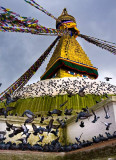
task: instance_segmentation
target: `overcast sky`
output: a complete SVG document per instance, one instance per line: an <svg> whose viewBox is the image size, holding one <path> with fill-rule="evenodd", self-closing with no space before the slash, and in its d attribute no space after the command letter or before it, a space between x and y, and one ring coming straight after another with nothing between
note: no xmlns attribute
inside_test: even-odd
<svg viewBox="0 0 116 160"><path fill-rule="evenodd" d="M116 0L35 0L37 2L56 17L60 16L62 12L63 8L67 8L69 14L75 17L77 24L77 26L80 31L80 33L84 34L105 40L116 43ZM0 81L2 84L0 91L1 92L11 85L15 81L32 65L47 48L53 41L57 37L47 36L32 35L28 33L18 33L0 32ZM104 77L107 76L112 77L111 84L116 84L116 56L111 53L85 41L84 39L78 38L77 39L90 59L93 65L98 68L99 77L98 80L105 81ZM55 20L45 14L27 3L23 0L0 0L0 6L11 9L13 11L20 14L21 16L25 16L35 18L39 20L39 24L51 28L55 28ZM34 83L40 80L40 76L42 75L45 70L47 64L52 54L52 52L46 61L31 79L28 84Z"/></svg>

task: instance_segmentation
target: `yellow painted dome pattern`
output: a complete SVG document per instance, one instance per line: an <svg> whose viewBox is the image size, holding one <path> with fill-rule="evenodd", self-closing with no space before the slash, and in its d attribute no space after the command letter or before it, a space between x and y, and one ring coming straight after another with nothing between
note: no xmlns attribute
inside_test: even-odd
<svg viewBox="0 0 116 160"><path fill-rule="evenodd" d="M82 48L76 39L72 36L72 38L70 35L66 35L62 37L61 38L55 49L53 54L47 66L46 70L48 70L53 63L60 57L65 58L65 59L77 62L82 63L89 66L93 66L90 60L89 61L89 57L87 56Z"/></svg>

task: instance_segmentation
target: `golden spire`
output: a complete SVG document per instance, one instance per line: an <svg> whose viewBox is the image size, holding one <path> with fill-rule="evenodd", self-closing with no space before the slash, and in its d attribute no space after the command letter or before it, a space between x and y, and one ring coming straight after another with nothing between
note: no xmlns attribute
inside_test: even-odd
<svg viewBox="0 0 116 160"><path fill-rule="evenodd" d="M56 24L56 28L61 29L66 29L65 26L66 25L67 26L68 30L72 32L74 34L70 35L65 35L61 37L58 43L50 60L46 68L46 70L44 74L42 75L41 79L45 79L54 77L59 78L68 77L83 76L87 76L95 79L98 75L97 70L98 69L94 67L89 59L89 58L85 53L80 45L75 38L75 33L79 33L79 31L76 27L76 22L74 17L68 14L66 9L65 7L62 13L58 18L61 21L57 21ZM66 24L64 25L61 24Z"/></svg>
<svg viewBox="0 0 116 160"><path fill-rule="evenodd" d="M75 24L76 22L76 21L74 17L68 14L67 10L68 9L64 8L62 13L58 18L58 20L62 21L65 20L70 20L74 22ZM59 22L60 21L56 21L56 27L57 25Z"/></svg>

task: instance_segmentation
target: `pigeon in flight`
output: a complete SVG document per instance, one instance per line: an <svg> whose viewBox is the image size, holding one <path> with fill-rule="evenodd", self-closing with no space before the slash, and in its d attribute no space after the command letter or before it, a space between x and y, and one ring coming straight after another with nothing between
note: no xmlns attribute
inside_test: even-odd
<svg viewBox="0 0 116 160"><path fill-rule="evenodd" d="M73 92L67 89L64 90L67 92L69 98L70 98L75 95Z"/></svg>
<svg viewBox="0 0 116 160"><path fill-rule="evenodd" d="M108 119L110 118L109 113L108 115L108 110L106 110L105 106L104 109L106 115L105 118ZM107 107L108 109L108 106Z"/></svg>
<svg viewBox="0 0 116 160"><path fill-rule="evenodd" d="M79 137L75 137L76 141L80 143L81 136L84 134L82 133Z"/></svg>
<svg viewBox="0 0 116 160"><path fill-rule="evenodd" d="M29 110L28 110L24 111L24 113L22 114L22 118L25 114L28 118L33 118L35 115Z"/></svg>
<svg viewBox="0 0 116 160"><path fill-rule="evenodd" d="M85 92L84 91L86 87L84 87L80 89L78 93L78 94L80 97L84 97L85 96Z"/></svg>
<svg viewBox="0 0 116 160"><path fill-rule="evenodd" d="M106 130L109 130L110 126L112 123L102 122L101 123L105 124L106 128Z"/></svg>
<svg viewBox="0 0 116 160"><path fill-rule="evenodd" d="M67 100L62 104L59 106L62 107L69 101Z"/></svg>
<svg viewBox="0 0 116 160"><path fill-rule="evenodd" d="M39 141L36 142L42 142L44 138L44 136L39 135Z"/></svg>
<svg viewBox="0 0 116 160"><path fill-rule="evenodd" d="M58 114L56 115L61 116L62 112L61 110L55 109L52 111L48 111L48 116L52 116L52 114Z"/></svg>
<svg viewBox="0 0 116 160"><path fill-rule="evenodd" d="M82 128L85 126L83 121L81 121L80 126Z"/></svg>
<svg viewBox="0 0 116 160"><path fill-rule="evenodd" d="M113 78L109 77L105 77L106 81L108 81Z"/></svg>
<svg viewBox="0 0 116 160"><path fill-rule="evenodd" d="M7 107L5 108L0 108L0 115L4 115L6 119L7 115L8 117L8 112L14 110L16 108L14 107Z"/></svg>
<svg viewBox="0 0 116 160"><path fill-rule="evenodd" d="M92 114L82 111L78 113L77 111L77 116L76 121L77 123L79 119L85 119L91 116L92 116Z"/></svg>
<svg viewBox="0 0 116 160"><path fill-rule="evenodd" d="M10 94L6 93L5 92L6 101L5 106L8 105L12 102L14 102L18 100L19 98L20 97L11 98Z"/></svg>
<svg viewBox="0 0 116 160"><path fill-rule="evenodd" d="M101 117L97 116L96 116L95 112L92 110L91 110L94 116L94 120L91 122L94 123Z"/></svg>
<svg viewBox="0 0 116 160"><path fill-rule="evenodd" d="M71 115L73 110L71 107L71 109L67 109L67 108L66 106L64 113L66 115Z"/></svg>

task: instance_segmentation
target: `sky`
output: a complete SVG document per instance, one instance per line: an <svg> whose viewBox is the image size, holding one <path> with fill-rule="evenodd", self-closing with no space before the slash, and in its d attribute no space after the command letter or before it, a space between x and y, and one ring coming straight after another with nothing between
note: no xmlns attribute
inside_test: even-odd
<svg viewBox="0 0 116 160"><path fill-rule="evenodd" d="M69 14L75 17L77 23L77 27L80 31L80 33L101 39L116 43L116 0L71 0L35 0L36 2L56 17L60 16L64 8L66 8ZM2 85L0 88L0 93L10 86L14 82L32 65L56 38L55 36L47 36L33 35L28 33L0 32L0 82ZM96 46L85 41L85 40L78 37L77 40L80 44L87 55L90 59L94 67L98 67L98 73L99 75L98 80L105 81L104 77L108 76L113 78L109 82L114 85L116 84L116 56L109 52ZM30 5L23 0L0 0L0 6L7 8L23 16L34 18L39 20L39 24L49 28L55 28L55 24L56 24L55 20L45 14L39 10ZM29 84L35 83L40 80L41 75L44 73L47 64L49 60L52 55L53 50L50 55L47 59L42 65L36 73L30 80L28 83Z"/></svg>

